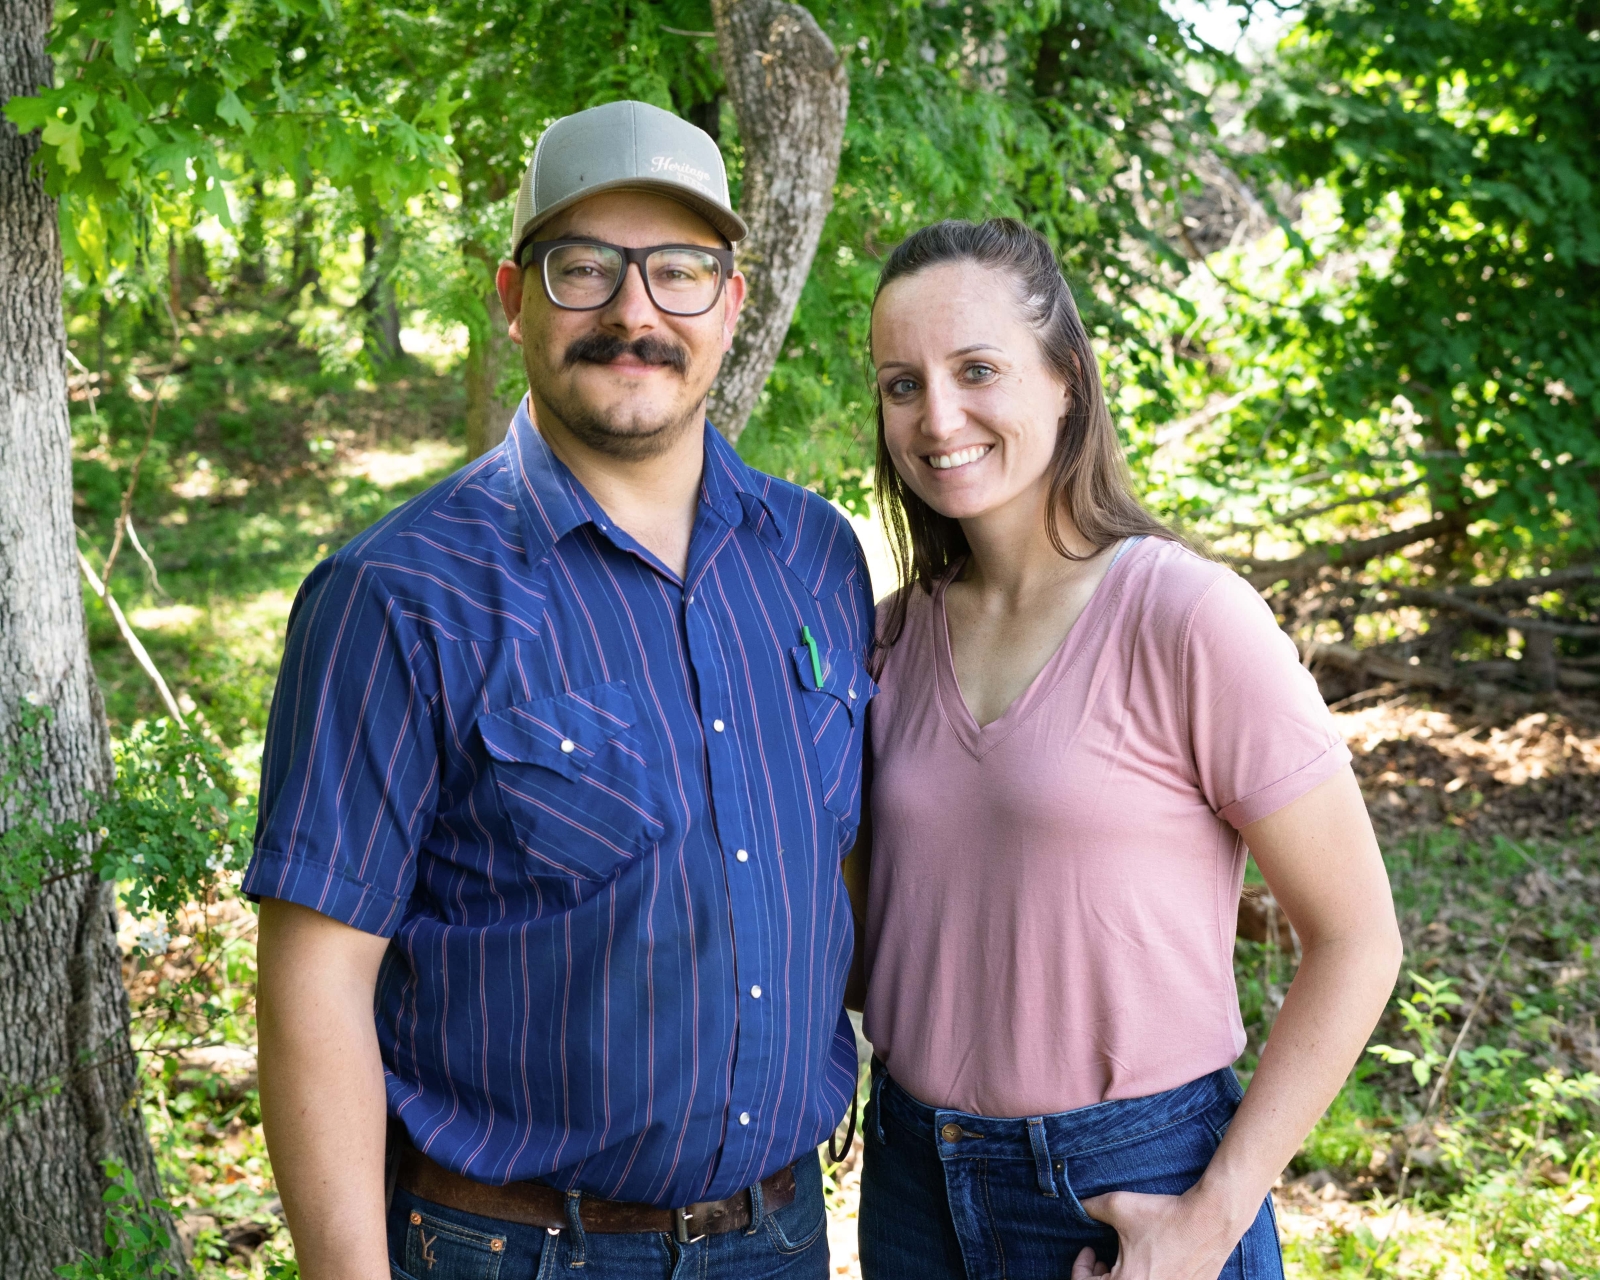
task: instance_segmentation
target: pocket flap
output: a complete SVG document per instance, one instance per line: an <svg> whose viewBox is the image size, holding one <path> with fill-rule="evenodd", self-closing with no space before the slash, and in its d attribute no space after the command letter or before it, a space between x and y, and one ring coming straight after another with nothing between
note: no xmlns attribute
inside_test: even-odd
<svg viewBox="0 0 1600 1280"><path fill-rule="evenodd" d="M854 652L847 649L817 647L817 664L814 664L809 646L801 645L791 649L793 665L802 687L808 690L827 693L837 698L848 710L853 724L857 715L879 690ZM816 676L816 665L821 667L822 680L819 685Z"/></svg>
<svg viewBox="0 0 1600 1280"><path fill-rule="evenodd" d="M574 778L587 766L602 746L635 723L637 711L625 681L593 686L519 704L478 717L477 725L491 756L508 762L538 764Z"/></svg>

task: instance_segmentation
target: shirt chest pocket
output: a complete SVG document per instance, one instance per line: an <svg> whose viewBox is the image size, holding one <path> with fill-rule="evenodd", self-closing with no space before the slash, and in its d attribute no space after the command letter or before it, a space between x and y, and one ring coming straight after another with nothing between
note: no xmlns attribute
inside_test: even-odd
<svg viewBox="0 0 1600 1280"><path fill-rule="evenodd" d="M851 831L858 822L866 704L879 691L854 651L801 645L791 649L793 667L802 689L811 746L821 785L823 803Z"/></svg>
<svg viewBox="0 0 1600 1280"><path fill-rule="evenodd" d="M533 874L555 874L600 881L611 878L660 839L665 831L632 696L625 682L611 682L525 702L479 717L477 723L489 756L498 801L525 855L534 862Z"/></svg>

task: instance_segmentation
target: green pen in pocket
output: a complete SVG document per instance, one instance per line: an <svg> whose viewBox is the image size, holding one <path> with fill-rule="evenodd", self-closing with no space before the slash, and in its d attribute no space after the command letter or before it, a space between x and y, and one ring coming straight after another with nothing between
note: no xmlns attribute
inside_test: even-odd
<svg viewBox="0 0 1600 1280"><path fill-rule="evenodd" d="M803 625L801 629L801 640L808 647L812 665L816 688L821 691L825 686L824 675L816 642L809 629L809 625Z"/></svg>

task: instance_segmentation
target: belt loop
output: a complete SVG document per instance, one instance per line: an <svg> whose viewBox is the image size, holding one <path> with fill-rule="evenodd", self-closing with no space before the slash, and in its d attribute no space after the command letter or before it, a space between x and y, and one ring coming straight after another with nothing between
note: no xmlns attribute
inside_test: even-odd
<svg viewBox="0 0 1600 1280"><path fill-rule="evenodd" d="M1058 1197L1058 1192L1055 1183L1043 1117L1031 1117L1027 1119L1029 1139L1035 1161L1038 1188L1041 1193L1050 1197Z"/></svg>
<svg viewBox="0 0 1600 1280"><path fill-rule="evenodd" d="M760 1228L764 1218L764 1199L761 1185L758 1181L749 1188L750 1206L750 1225L745 1234L753 1236Z"/></svg>
<svg viewBox="0 0 1600 1280"><path fill-rule="evenodd" d="M581 1219L581 1192L575 1189L566 1191L566 1214L570 1231L569 1266L575 1268L584 1266L586 1261L586 1238Z"/></svg>
<svg viewBox="0 0 1600 1280"><path fill-rule="evenodd" d="M881 1116L883 1083L887 1075L886 1070L879 1069L874 1071L872 1082L872 1096L873 1122L875 1130L875 1137L880 1145L886 1145L886 1138Z"/></svg>

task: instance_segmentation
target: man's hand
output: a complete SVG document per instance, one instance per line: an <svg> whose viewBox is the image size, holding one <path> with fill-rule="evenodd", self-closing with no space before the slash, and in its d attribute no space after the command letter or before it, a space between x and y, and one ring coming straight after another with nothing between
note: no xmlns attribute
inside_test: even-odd
<svg viewBox="0 0 1600 1280"><path fill-rule="evenodd" d="M384 1165L387 1106L373 1012L376 976L388 942L297 905L265 898L261 905L258 947L258 1015L260 1090L264 1130L303 1280L389 1280L384 1205Z"/></svg>
<svg viewBox="0 0 1600 1280"><path fill-rule="evenodd" d="M1085 1280L1108 1275L1114 1280L1216 1280L1242 1233L1220 1219L1215 1207L1200 1203L1197 1188L1182 1196L1154 1195L1131 1192L1112 1192L1083 1201L1084 1210L1092 1217L1117 1229L1120 1250L1114 1268L1097 1261L1093 1249L1083 1249L1074 1263L1071 1280Z"/></svg>

